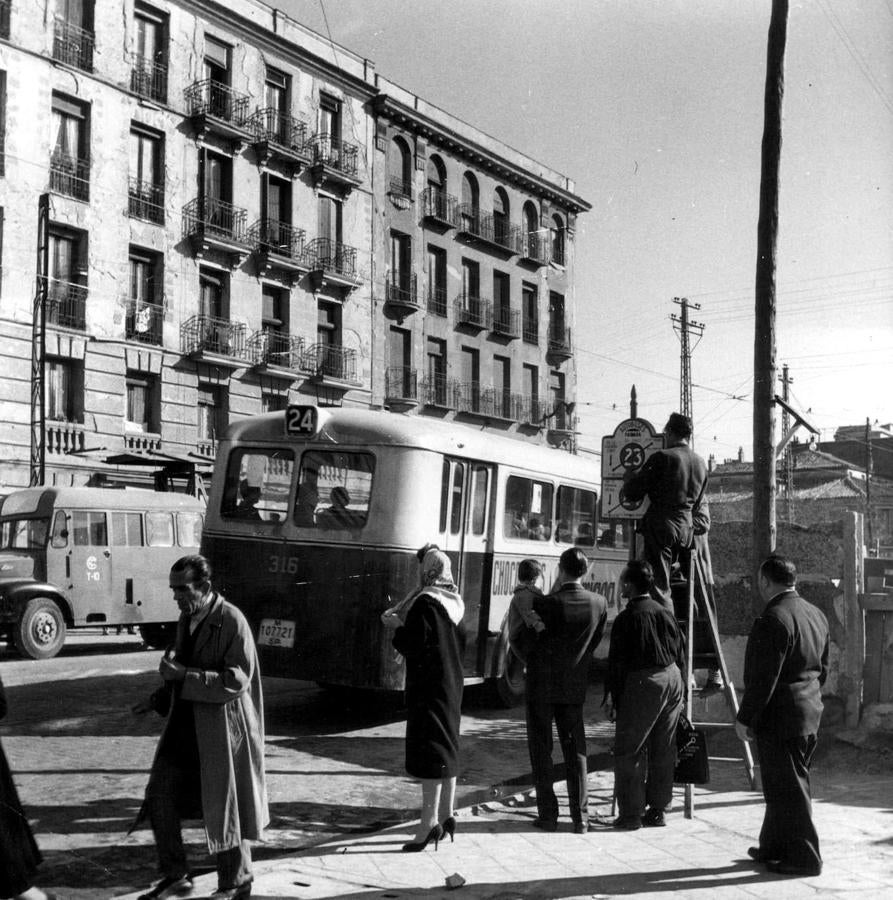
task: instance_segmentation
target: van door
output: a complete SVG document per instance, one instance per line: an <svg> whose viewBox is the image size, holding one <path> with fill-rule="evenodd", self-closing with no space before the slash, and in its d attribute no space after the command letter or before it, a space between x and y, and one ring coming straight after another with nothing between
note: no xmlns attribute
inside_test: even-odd
<svg viewBox="0 0 893 900"><path fill-rule="evenodd" d="M492 572L492 553L490 544L494 467L478 462L444 458L441 497L441 517L442 547L454 561L453 574L465 604L466 647L464 657L465 675L482 676L486 648L489 589Z"/></svg>
<svg viewBox="0 0 893 900"><path fill-rule="evenodd" d="M112 587L110 593L113 604L110 621L119 624L132 624L142 622L144 617L143 605L147 582L156 577L155 573L147 570L147 557L144 548L142 513L138 511L115 511L110 512L111 535L110 540L112 553L111 564Z"/></svg>
<svg viewBox="0 0 893 900"><path fill-rule="evenodd" d="M70 515L69 526L69 547L68 551L70 582L69 599L76 626L90 622L101 623L112 621L112 576L111 551L109 547L107 515L105 511L87 510L73 510Z"/></svg>

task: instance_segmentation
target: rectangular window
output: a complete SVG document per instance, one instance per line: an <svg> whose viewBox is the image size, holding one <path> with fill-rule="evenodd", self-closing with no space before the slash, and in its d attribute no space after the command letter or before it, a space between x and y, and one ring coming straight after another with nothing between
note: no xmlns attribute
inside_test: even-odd
<svg viewBox="0 0 893 900"><path fill-rule="evenodd" d="M268 392L264 391L261 395L261 412L265 413L285 410L289 404L287 394Z"/></svg>
<svg viewBox="0 0 893 900"><path fill-rule="evenodd" d="M550 383L549 385L551 408L550 412L554 413L554 427L558 429L563 429L569 426L569 417L565 403L565 378L563 373L555 371L550 372Z"/></svg>
<svg viewBox="0 0 893 900"><path fill-rule="evenodd" d="M227 157L202 149L199 158L200 179L206 204L204 216L206 222L231 231L232 225L232 216L227 209L214 202L218 201L229 205L232 201L232 160Z"/></svg>
<svg viewBox="0 0 893 900"><path fill-rule="evenodd" d="M125 381L126 397L126 407L125 430L129 432L150 433L157 433L159 429L159 422L158 381L157 376L128 370Z"/></svg>
<svg viewBox="0 0 893 900"><path fill-rule="evenodd" d="M340 307L330 302L318 301L317 338L318 343L328 346L340 346Z"/></svg>
<svg viewBox="0 0 893 900"><path fill-rule="evenodd" d="M178 545L185 548L200 548L201 536L203 526L203 517L201 513L188 511L176 512L177 533Z"/></svg>
<svg viewBox="0 0 893 900"><path fill-rule="evenodd" d="M538 343L538 329L539 319L538 294L536 286L525 282L522 286L522 335L524 342L535 345Z"/></svg>
<svg viewBox="0 0 893 900"><path fill-rule="evenodd" d="M129 203L128 212L130 216L159 224L164 224L164 136L135 122L131 126L129 148L129 179L128 183Z"/></svg>
<svg viewBox="0 0 893 900"><path fill-rule="evenodd" d="M130 298L135 304L142 305L158 304L160 300L161 267L162 267L160 255L131 245L129 254L130 272Z"/></svg>
<svg viewBox="0 0 893 900"><path fill-rule="evenodd" d="M493 270L493 300L495 311L502 313L507 313L510 308L510 276L506 273Z"/></svg>
<svg viewBox="0 0 893 900"><path fill-rule="evenodd" d="M289 227L282 228L283 225L290 226L292 222L292 204L291 183L264 172L261 182L262 193L261 198L262 217L266 222L265 239L275 248L282 245L285 250L290 253L290 242Z"/></svg>
<svg viewBox="0 0 893 900"><path fill-rule="evenodd" d="M287 449L263 450L257 449L238 449L233 452L229 459L221 509L221 515L226 518L238 518L272 523L286 520L294 467L294 453Z"/></svg>
<svg viewBox="0 0 893 900"><path fill-rule="evenodd" d="M268 66L265 73L264 96L266 107L281 115L287 115L289 110L289 99L290 77L286 74L274 68Z"/></svg>
<svg viewBox="0 0 893 900"><path fill-rule="evenodd" d="M149 547L174 547L174 527L172 513L154 511L146 513L146 542Z"/></svg>
<svg viewBox="0 0 893 900"><path fill-rule="evenodd" d="M549 540L552 533L552 508L553 486L549 483L511 475L507 482L504 516L504 534L506 538L533 540Z"/></svg>
<svg viewBox="0 0 893 900"><path fill-rule="evenodd" d="M552 333L549 338L552 340L558 340L563 338L565 323L565 313L564 296L556 292L550 292L549 315L550 329Z"/></svg>
<svg viewBox="0 0 893 900"><path fill-rule="evenodd" d="M447 358L446 341L428 337L427 342L427 381L425 402L438 406L445 407L447 402Z"/></svg>
<svg viewBox="0 0 893 900"><path fill-rule="evenodd" d="M46 362L44 375L45 387L45 412L47 420L74 423L83 422L83 363L78 360L50 358Z"/></svg>
<svg viewBox="0 0 893 900"><path fill-rule="evenodd" d="M427 254L427 287L428 311L433 314L446 317L447 313L447 257L446 250L429 244Z"/></svg>
<svg viewBox="0 0 893 900"><path fill-rule="evenodd" d="M391 231L390 264L391 273L390 284L404 294L410 293L411 288L412 250L410 237L400 232Z"/></svg>
<svg viewBox="0 0 893 900"><path fill-rule="evenodd" d="M315 450L305 452L302 457L294 510L294 520L297 525L325 530L360 530L367 522L373 484L375 458L369 453Z"/></svg>
<svg viewBox="0 0 893 900"><path fill-rule="evenodd" d="M468 304L468 298L474 298L478 300L480 296L480 268L478 262L466 259L462 259L462 276L463 296Z"/></svg>
<svg viewBox="0 0 893 900"><path fill-rule="evenodd" d="M280 287L264 284L262 290L262 305L261 318L263 332L270 334L288 334L288 292Z"/></svg>
<svg viewBox="0 0 893 900"><path fill-rule="evenodd" d="M342 212L341 203L330 197L320 195L318 205L318 236L321 240L330 244L340 244L342 233ZM335 249L324 245L322 252L326 254L332 254Z"/></svg>
<svg viewBox="0 0 893 900"><path fill-rule="evenodd" d="M161 103L167 103L167 75L168 69L167 50L168 16L137 0L134 5L134 32L131 77L131 90L140 95Z"/></svg>
<svg viewBox="0 0 893 900"><path fill-rule="evenodd" d="M489 492L489 471L487 467L479 465L474 465L472 471L471 523L471 532L476 535L482 535L486 533Z"/></svg>
<svg viewBox="0 0 893 900"><path fill-rule="evenodd" d="M218 319L226 319L224 288L224 273L200 267L200 315L207 317L212 317Z"/></svg>
<svg viewBox="0 0 893 900"><path fill-rule="evenodd" d="M124 546L137 547L142 546L143 541L142 528L142 515L137 512L111 512L111 528L112 546Z"/></svg>
<svg viewBox="0 0 893 900"><path fill-rule="evenodd" d="M91 546L108 547L108 539L106 513L94 511L73 511L71 515L71 532L73 536L73 542L75 546Z"/></svg>
<svg viewBox="0 0 893 900"><path fill-rule="evenodd" d="M480 354L476 348L462 347L462 385L461 389L463 402L462 411L480 413Z"/></svg>
<svg viewBox="0 0 893 900"><path fill-rule="evenodd" d="M341 102L335 98L322 94L320 98L317 125L317 133L321 136L326 136L333 142L339 142L341 138Z"/></svg>
<svg viewBox="0 0 893 900"><path fill-rule="evenodd" d="M88 108L86 104L55 92L52 96L52 136L53 146L50 164L50 190L83 201L89 201L89 172L90 168L89 151Z"/></svg>
<svg viewBox="0 0 893 900"><path fill-rule="evenodd" d="M205 79L224 85L229 85L230 81L231 55L231 48L226 44L212 37L206 35L203 63ZM212 93L212 107L214 96Z"/></svg>
<svg viewBox="0 0 893 900"><path fill-rule="evenodd" d="M224 387L199 382L197 404L197 428L199 441L213 443L220 439L228 423L228 410L227 397Z"/></svg>
<svg viewBox="0 0 893 900"><path fill-rule="evenodd" d="M493 384L495 399L495 411L498 416L507 419L513 419L511 388L511 361L508 357L494 356L493 363Z"/></svg>
<svg viewBox="0 0 893 900"><path fill-rule="evenodd" d="M596 510L596 494L589 490L559 486L557 498L557 517L556 540L560 543L571 543L583 546L593 546L595 540Z"/></svg>

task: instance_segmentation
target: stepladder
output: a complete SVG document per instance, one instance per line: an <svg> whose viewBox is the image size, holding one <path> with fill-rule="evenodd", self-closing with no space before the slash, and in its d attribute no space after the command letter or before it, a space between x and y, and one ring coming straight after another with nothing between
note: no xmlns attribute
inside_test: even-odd
<svg viewBox="0 0 893 900"><path fill-rule="evenodd" d="M674 585L672 593L677 618L685 631L686 642L684 679L688 689L685 693L685 714L693 726L721 729L733 728L738 712L738 697L722 649L712 578L708 576L709 566L709 549L703 540L682 554L679 559L683 581ZM723 695L731 721L714 722L697 721L693 715L695 696L704 693L695 689L693 675L697 669L707 669L719 674L722 684L718 691ZM743 766L751 790L757 788L752 751L749 742L741 741ZM694 786L688 783L684 787L684 813L686 818L692 818L695 804Z"/></svg>

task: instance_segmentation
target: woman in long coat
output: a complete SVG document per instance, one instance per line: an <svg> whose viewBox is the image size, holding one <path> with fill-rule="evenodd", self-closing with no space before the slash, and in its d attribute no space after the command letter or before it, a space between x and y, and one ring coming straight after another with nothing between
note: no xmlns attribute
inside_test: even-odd
<svg viewBox="0 0 893 900"><path fill-rule="evenodd" d="M382 621L395 629L393 644L406 660L406 700L407 706L406 773L421 780L422 806L419 827L412 841L402 847L407 851L421 851L432 841L436 844L444 834L454 835L455 823L453 813L458 765L459 736L463 682L462 657L464 604L453 581L449 557L435 547L420 550L420 588L399 604L383 613Z"/></svg>
<svg viewBox="0 0 893 900"><path fill-rule="evenodd" d="M32 886L32 879L42 859L25 814L21 806L6 757L0 744L0 897L16 900L54 900L54 895ZM2 682L0 680L0 719L5 718L7 706Z"/></svg>

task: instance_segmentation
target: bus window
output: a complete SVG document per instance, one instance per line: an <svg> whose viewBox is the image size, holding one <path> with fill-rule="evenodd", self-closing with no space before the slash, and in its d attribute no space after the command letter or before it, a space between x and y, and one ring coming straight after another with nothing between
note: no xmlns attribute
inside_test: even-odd
<svg viewBox="0 0 893 900"><path fill-rule="evenodd" d="M375 465L373 454L365 453L313 450L305 452L302 457L294 514L295 524L326 530L350 530L362 528L367 521Z"/></svg>
<svg viewBox="0 0 893 900"><path fill-rule="evenodd" d="M0 532L0 549L20 549L24 550L44 548L46 544L48 525L48 519L27 518L9 519L2 523L2 532Z"/></svg>
<svg viewBox="0 0 893 900"><path fill-rule="evenodd" d="M454 463L453 469L450 526L450 534L459 534L461 529L462 509L462 503L464 484L464 468L462 464L458 463Z"/></svg>
<svg viewBox="0 0 893 900"><path fill-rule="evenodd" d="M627 549L633 536L632 524L629 520L614 520L597 522L597 546L605 548Z"/></svg>
<svg viewBox="0 0 893 900"><path fill-rule="evenodd" d="M105 512L83 511L74 511L72 515L72 522L73 542L75 546L108 546L106 516Z"/></svg>
<svg viewBox="0 0 893 900"><path fill-rule="evenodd" d="M187 512L176 512L178 543L179 547L192 548L198 548L200 545L203 522L203 516L198 512L187 511Z"/></svg>
<svg viewBox="0 0 893 900"><path fill-rule="evenodd" d="M549 540L552 533L552 506L553 486L548 483L515 476L510 476L507 483L504 522L504 537L531 540Z"/></svg>
<svg viewBox="0 0 893 900"><path fill-rule="evenodd" d="M575 544L579 546L593 546L595 539L594 531L596 516L596 494L591 491L575 488L560 486L558 491L556 540L560 543Z"/></svg>
<svg viewBox="0 0 893 900"><path fill-rule="evenodd" d="M273 523L285 520L291 488L295 454L290 450L237 449L229 457L221 513L222 517L250 520L256 523ZM181 546L192 546L181 542Z"/></svg>
<svg viewBox="0 0 893 900"><path fill-rule="evenodd" d="M445 533L447 528L449 501L450 494L449 490L450 482L450 460L444 459L442 471L440 518L439 529L440 533Z"/></svg>
<svg viewBox="0 0 893 900"><path fill-rule="evenodd" d="M142 545L142 518L139 512L111 512L111 523L112 545L138 547Z"/></svg>
<svg viewBox="0 0 893 900"><path fill-rule="evenodd" d="M164 512L146 512L147 546L170 547L174 546L174 540L173 519L170 513Z"/></svg>
<svg viewBox="0 0 893 900"><path fill-rule="evenodd" d="M56 512L53 522L53 526L51 539L52 547L56 549L66 548L69 534L68 527L67 516L64 511L60 510Z"/></svg>
<svg viewBox="0 0 893 900"><path fill-rule="evenodd" d="M483 535L486 531L489 470L483 466L474 466L472 474L472 505L471 528L472 533L476 535Z"/></svg>

